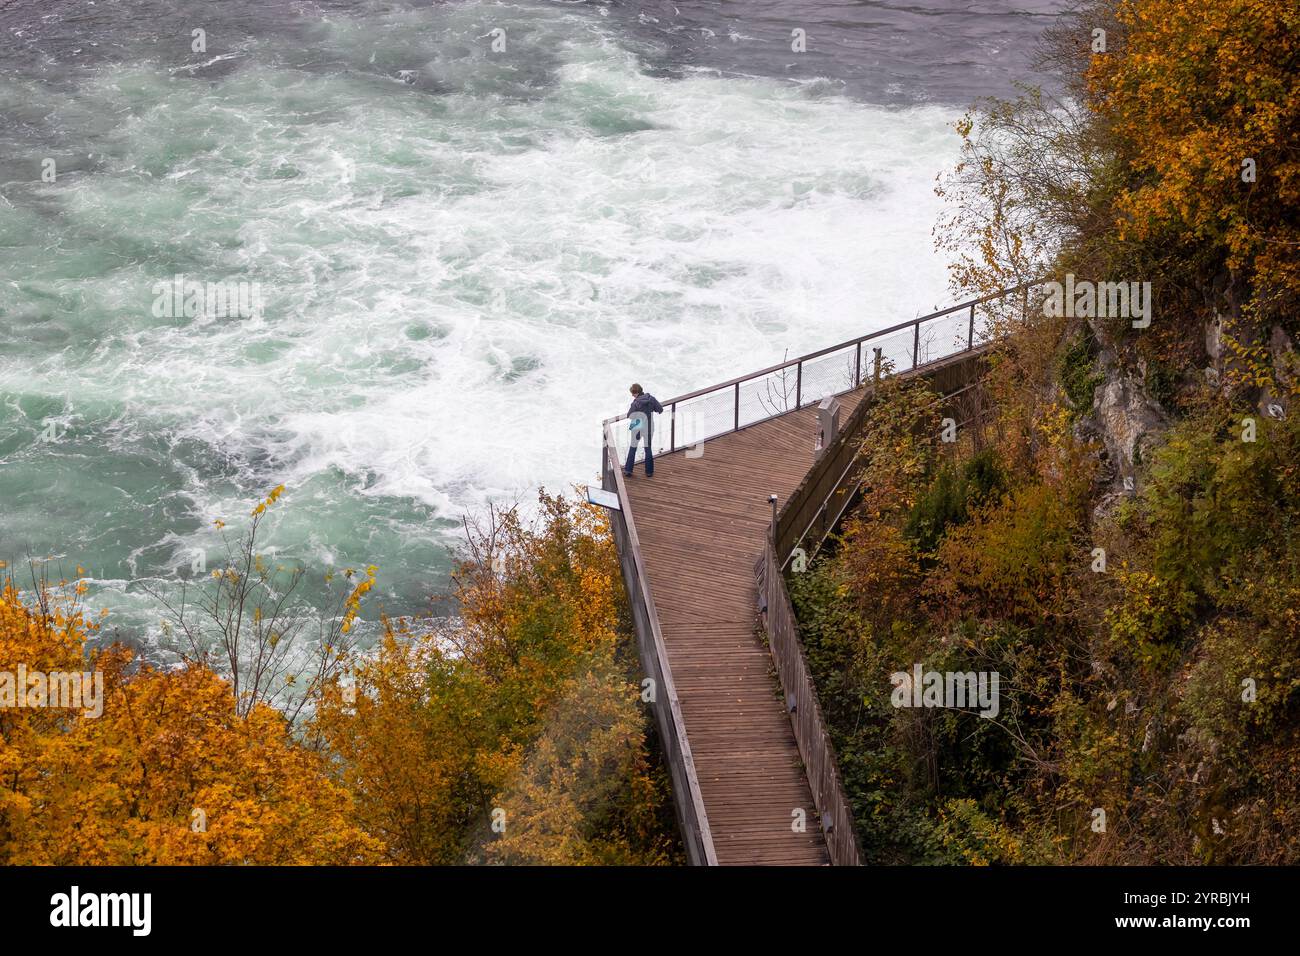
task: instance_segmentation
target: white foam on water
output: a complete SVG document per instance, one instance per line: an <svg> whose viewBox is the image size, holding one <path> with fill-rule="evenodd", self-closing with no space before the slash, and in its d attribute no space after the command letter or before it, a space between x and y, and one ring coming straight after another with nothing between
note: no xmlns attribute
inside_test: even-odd
<svg viewBox="0 0 1300 956"><path fill-rule="evenodd" d="M466 508L543 483L552 487L587 477L595 467L601 417L623 409L628 382L638 379L665 397L913 316L942 302L944 263L930 251L930 232L937 210L933 174L952 162L956 142L943 110L876 110L844 100L806 100L773 83L699 78L679 82L647 78L616 61L565 68L556 97L580 87L582 100L635 98L637 118L653 128L606 138L559 127L541 148L501 155L491 144L469 155L485 188L465 197L414 196L377 209L350 212L391 246L350 251L377 268L365 278L386 292L354 322L340 316L284 357L284 382L306 374L281 424L292 433L304 472L331 465L350 472L372 468L379 476L368 495L411 495L445 510ZM340 388L359 401L352 408L325 407L313 398L312 370L342 366ZM364 378L371 358L396 346L422 365L420 375ZM411 343L402 330L419 321L446 331L445 337Z"/></svg>
<svg viewBox="0 0 1300 956"><path fill-rule="evenodd" d="M85 89L86 110L119 114L106 167L58 187L68 236L107 234L146 253L147 263L64 280L35 277L30 286L79 295L84 310L65 318L80 336L76 346L35 359L0 359L0 389L106 404L143 429L203 442L247 471L248 481L207 485L202 474L184 472L184 491L201 521L247 511L246 488L288 484L295 523L318 556L369 521L397 539L431 540L430 513L451 521L491 500L527 498L538 485L557 490L597 474L601 418L623 411L634 379L663 399L944 306L947 274L930 236L939 208L933 177L954 163L958 144L949 109L879 109L812 87L694 72L676 80L645 74L637 57L584 19L565 29L563 15L551 22L558 65L533 96L483 94L504 68L477 57L425 59L418 71L453 84L439 95L363 74L313 75L242 56L239 70L211 81L169 81L160 67L105 67ZM268 306L261 320L162 320L150 316L151 285L171 275L167 260L194 279L258 281ZM389 573L428 576L428 567L401 568L401 555L369 555ZM335 40L371 49L376 38L344 21ZM158 528L154 541L174 543L173 529ZM343 487L345 503L325 492Z"/></svg>

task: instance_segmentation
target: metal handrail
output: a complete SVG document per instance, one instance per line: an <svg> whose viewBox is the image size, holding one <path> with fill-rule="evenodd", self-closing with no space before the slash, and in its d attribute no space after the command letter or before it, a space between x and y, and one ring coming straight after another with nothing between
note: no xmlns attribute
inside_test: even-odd
<svg viewBox="0 0 1300 956"><path fill-rule="evenodd" d="M664 454L719 436L803 407L803 367L806 362L855 346L853 385L844 391L856 389L863 384L862 367L863 345L913 327L912 368L918 368L977 348L974 341L976 312L978 306L1042 284L1043 279L1036 279L981 297L962 302L938 311L823 348L742 376L676 396L661 403L669 417L669 444L655 453ZM691 442L678 445L676 423L678 404L704 396L722 393L730 389L734 391L732 427L708 435L698 436ZM783 371L793 371L795 375L795 403L793 408L773 410L744 426L740 425L740 386ZM919 362L920 329L922 324L958 313L964 310L969 310L967 345L923 363ZM627 413L604 419L603 426L628 419Z"/></svg>
<svg viewBox="0 0 1300 956"><path fill-rule="evenodd" d="M673 780L674 797L689 861L701 865L716 866L718 861L679 698L677 693L652 591L644 566L638 536L620 463L615 456L611 426L607 424L602 452L602 487L617 493L620 507L613 517L616 539L621 538L620 559L634 619L638 604L643 611L648 633L637 633L643 664L661 685L654 700L661 741Z"/></svg>
<svg viewBox="0 0 1300 956"><path fill-rule="evenodd" d="M844 341L725 381L670 398L662 404L668 416L668 446L657 449L654 454L670 454L677 450L733 432L803 407L803 365L841 350L854 348L853 371L853 385L834 394L841 394L861 387L864 379L862 365L863 345L909 329L914 330L911 348L911 368L919 368L975 349L975 308L1020 291L1027 294L1030 288L1044 283L1038 278L976 299L968 299L953 306ZM694 437L692 441L679 442L677 434L677 406L696 398L727 392L728 388L735 394L731 427ZM753 421L741 425L740 406L740 390L742 385L776 373L794 371L794 408L773 408ZM920 363L920 326L964 310L971 312L965 346ZM624 413L604 420L602 424L607 425L629 419Z"/></svg>

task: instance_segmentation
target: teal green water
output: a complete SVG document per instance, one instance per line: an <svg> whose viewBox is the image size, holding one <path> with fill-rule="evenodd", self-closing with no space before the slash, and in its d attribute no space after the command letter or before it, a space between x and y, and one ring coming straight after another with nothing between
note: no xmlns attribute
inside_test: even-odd
<svg viewBox="0 0 1300 956"><path fill-rule="evenodd" d="M313 571L375 563L381 572L367 615L417 612L444 583L463 514L595 477L601 418L624 409L628 381L639 379L662 398L927 311L947 301L944 265L931 251L934 175L954 159L953 105L872 105L829 78L781 79L781 49L758 76L698 67L669 32L590 5L296 4L174 5L154 19L102 4L77 23L0 19L15 44L0 61L0 557L20 564L29 553L66 572L86 567L91 607L108 606L117 634L152 645L160 611L147 589L174 589L197 548L217 560L216 518L238 531L256 501L281 482L288 489L266 526L265 547ZM156 315L156 286L180 274L197 281L256 283L264 302L260 316ZM189 51L193 24L207 23L208 50ZM691 33L732 57L737 39ZM505 30L506 50L491 50L491 30ZM57 167L55 182L40 179L45 159Z"/></svg>

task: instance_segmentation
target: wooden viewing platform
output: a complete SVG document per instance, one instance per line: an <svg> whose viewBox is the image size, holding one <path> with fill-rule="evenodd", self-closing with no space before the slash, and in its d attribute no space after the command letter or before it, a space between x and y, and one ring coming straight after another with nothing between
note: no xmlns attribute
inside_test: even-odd
<svg viewBox="0 0 1300 956"><path fill-rule="evenodd" d="M682 450L657 458L654 478L645 478L641 465L625 483L628 505L635 517L645 569L653 586L659 621L674 676L719 864L778 864L817 865L829 862L813 800L767 646L756 632L757 597L753 566L771 523L770 493L786 499L813 465L815 407L806 407L703 443L701 457L688 458ZM853 409L862 389L840 396L844 414ZM802 834L793 829L795 809L803 810L807 826Z"/></svg>
<svg viewBox="0 0 1300 956"><path fill-rule="evenodd" d="M853 498L859 405L869 400L873 367L883 358L906 374L928 377L941 395L956 395L976 377L985 349L975 338L976 307L1006 293L966 303L664 403L667 414L654 424L655 474L647 479L641 461L630 479L621 474L627 423L623 417L605 422L601 485L619 498L611 518L643 666L654 688L654 710L689 861L697 865L851 865L861 862L848 807L780 572L796 546L814 548ZM854 423L820 455L816 450L818 399L836 395L840 421ZM771 495L786 506L778 516Z"/></svg>

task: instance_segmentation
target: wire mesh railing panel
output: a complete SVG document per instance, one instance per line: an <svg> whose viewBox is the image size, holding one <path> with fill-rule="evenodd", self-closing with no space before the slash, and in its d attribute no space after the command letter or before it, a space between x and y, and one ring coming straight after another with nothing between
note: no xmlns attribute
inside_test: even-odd
<svg viewBox="0 0 1300 956"><path fill-rule="evenodd" d="M614 422L611 431L617 459L620 463L625 464L628 451L635 443L637 448L636 461L643 461L645 457L645 423L635 418L621 418ZM669 452L672 439L672 429L671 406L665 406L664 414L652 416L653 423L649 430L651 445L656 455Z"/></svg>
<svg viewBox="0 0 1300 956"><path fill-rule="evenodd" d="M628 420L621 419L613 422L612 428L607 430L607 444L612 444L615 457L619 462L623 462L631 443L631 436Z"/></svg>
<svg viewBox="0 0 1300 956"><path fill-rule="evenodd" d="M869 381L874 375L876 350L880 350L882 374L910 369L913 363L914 330L910 327L880 338L868 339L862 343L862 381Z"/></svg>
<svg viewBox="0 0 1300 956"><path fill-rule="evenodd" d="M976 307L973 331L973 347L979 347L992 341L996 336L995 329L1001 325L1002 317L1006 312L1005 306L1001 303L983 303Z"/></svg>
<svg viewBox="0 0 1300 956"><path fill-rule="evenodd" d="M974 340L976 346L987 344L992 341L1008 328L1024 322L1030 314L1042 314L1042 303L1044 291L1040 286L1014 291L1002 297L979 303L976 307L975 335Z"/></svg>
<svg viewBox="0 0 1300 956"><path fill-rule="evenodd" d="M743 427L795 409L798 375L797 364L793 363L776 371L739 383L739 425Z"/></svg>
<svg viewBox="0 0 1300 956"><path fill-rule="evenodd" d="M815 404L827 396L842 393L855 387L855 366L857 350L857 345L820 356L802 362L800 378L800 406Z"/></svg>
<svg viewBox="0 0 1300 956"><path fill-rule="evenodd" d="M917 364L924 364L950 356L967 348L970 322L970 314L967 309L945 315L921 323L918 336L919 356Z"/></svg>
<svg viewBox="0 0 1300 956"><path fill-rule="evenodd" d="M655 439L663 439L665 450L670 436L669 428L671 424L674 446L678 448L691 446L734 429L734 388L723 388L677 404L674 422L662 421L669 415L673 414L673 406L667 406Z"/></svg>

